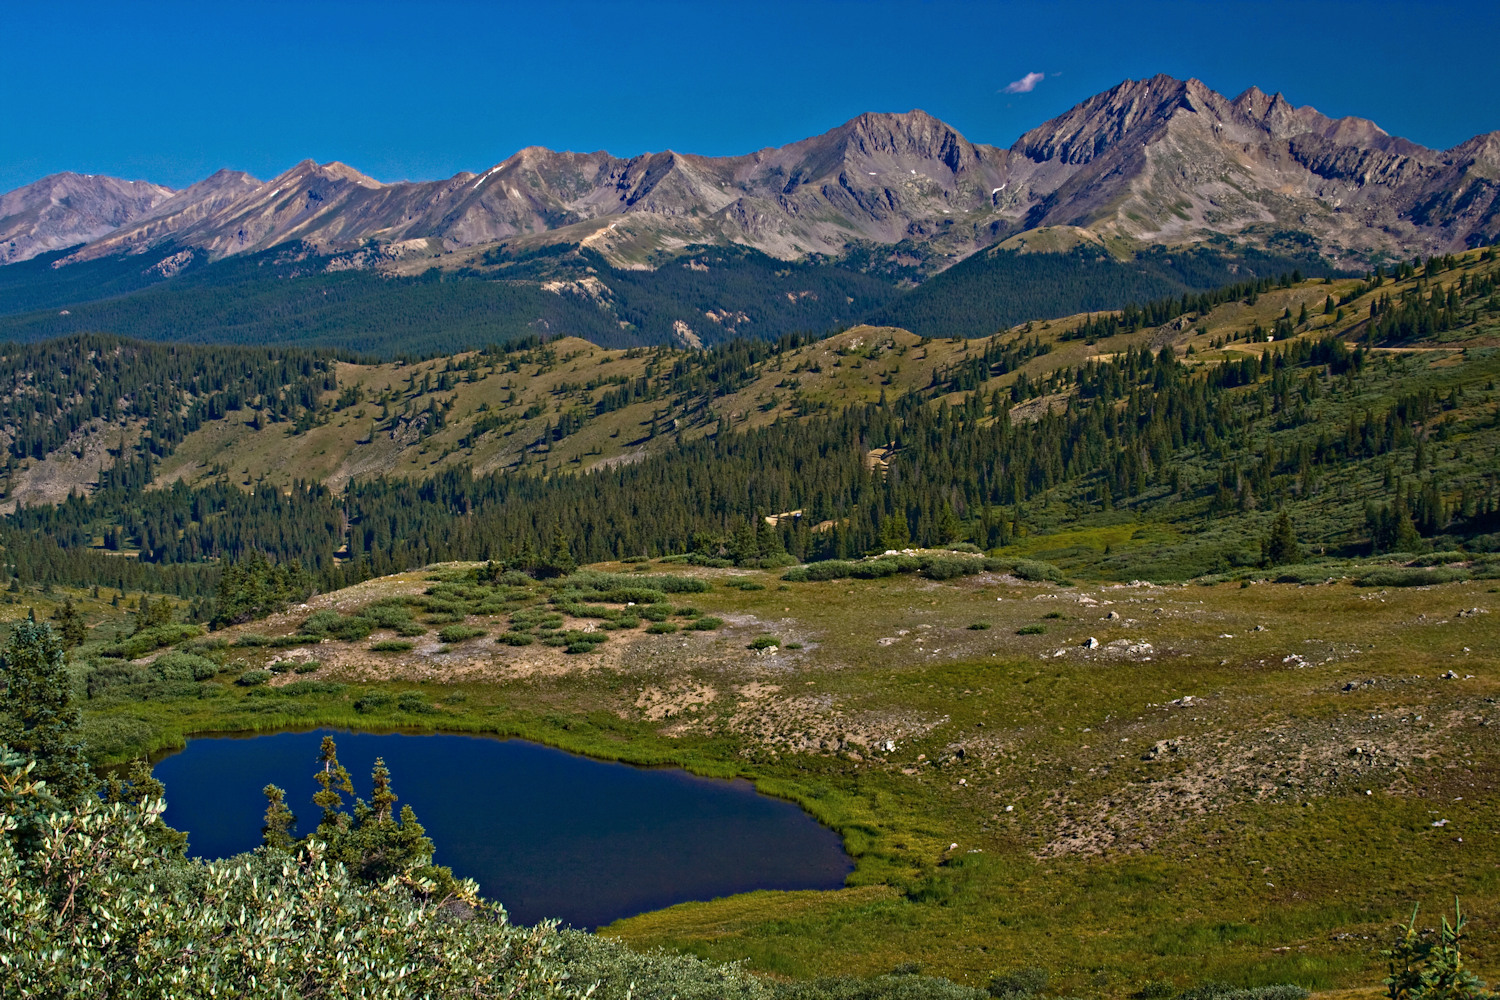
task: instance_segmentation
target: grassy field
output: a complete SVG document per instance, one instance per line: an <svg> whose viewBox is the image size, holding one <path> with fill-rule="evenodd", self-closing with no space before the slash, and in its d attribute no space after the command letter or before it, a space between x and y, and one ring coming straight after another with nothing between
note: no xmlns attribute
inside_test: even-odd
<svg viewBox="0 0 1500 1000"><path fill-rule="evenodd" d="M752 777L764 791L793 799L840 833L858 864L844 891L761 892L637 916L604 931L639 946L662 945L784 976L883 972L903 963L979 986L995 971L1034 965L1052 970L1056 994L1123 996L1148 981L1298 982L1318 990L1370 987L1384 971L1377 954L1392 923L1419 901L1430 914L1460 895L1475 924L1471 958L1480 971L1500 972L1500 839L1495 738L1500 617L1493 580L1398 588L1256 582L1175 585L1030 583L998 570L941 582L918 575L811 583L782 582L779 573L636 563L596 567L650 583L659 573L705 580L708 591L670 594L669 632L650 633L620 601L579 606L554 586L449 584L465 567L445 567L366 582L275 618L183 644L219 665L214 678L111 688L96 673L125 616L108 598L73 594L96 628L75 657L90 739L113 758L179 745L188 734L331 724L354 728L475 731L517 735L601 757ZM274 646L317 611L349 615L403 598L412 615L401 650L398 629ZM589 652L496 642L520 627L535 637L573 633L607 637ZM5 612L49 614L57 595L12 595ZM439 631L458 625L484 634L444 643ZM243 686L235 679L269 667L270 683ZM721 620L716 630L691 629L703 617Z"/></svg>

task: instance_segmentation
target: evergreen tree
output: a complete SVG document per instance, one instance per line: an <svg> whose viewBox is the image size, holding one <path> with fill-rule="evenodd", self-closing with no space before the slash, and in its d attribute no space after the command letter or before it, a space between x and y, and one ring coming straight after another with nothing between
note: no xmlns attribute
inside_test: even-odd
<svg viewBox="0 0 1500 1000"><path fill-rule="evenodd" d="M320 768L315 777L321 789L313 795L312 801L323 810L317 833L320 839L326 840L349 827L349 815L342 810L344 804L341 792L353 795L352 781L348 772L338 761L333 737L325 736L320 745Z"/></svg>
<svg viewBox="0 0 1500 1000"><path fill-rule="evenodd" d="M58 627L65 649L71 649L81 644L87 638L87 626L74 604L70 596L54 613L54 619L58 622Z"/></svg>
<svg viewBox="0 0 1500 1000"><path fill-rule="evenodd" d="M387 823L392 821L392 808L397 799L390 786L390 773L382 758L376 758L372 774L372 803L375 821L379 823Z"/></svg>
<svg viewBox="0 0 1500 1000"><path fill-rule="evenodd" d="M80 715L71 702L70 681L65 668L63 644L49 624L36 622L34 611L14 627L0 663L0 680L4 680L0 742L37 763L33 778L46 781L49 792L63 803L73 802L95 788L95 782L75 735Z"/></svg>
<svg viewBox="0 0 1500 1000"><path fill-rule="evenodd" d="M264 846L290 852L294 845L292 834L295 827L296 817L286 803L284 790L273 784L269 784L262 789L267 801L262 830Z"/></svg>
<svg viewBox="0 0 1500 1000"><path fill-rule="evenodd" d="M1295 533L1288 514L1282 510L1274 523L1271 533L1264 543L1264 550L1267 564L1272 566L1296 563L1302 561L1302 553L1296 539Z"/></svg>

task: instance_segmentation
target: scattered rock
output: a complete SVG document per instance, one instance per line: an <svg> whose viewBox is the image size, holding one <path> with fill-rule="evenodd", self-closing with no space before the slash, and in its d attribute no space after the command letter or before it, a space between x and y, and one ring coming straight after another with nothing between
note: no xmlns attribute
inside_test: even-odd
<svg viewBox="0 0 1500 1000"><path fill-rule="evenodd" d="M1083 648L1090 649L1094 649L1099 647L1100 643L1098 639L1091 636L1082 643Z"/></svg>

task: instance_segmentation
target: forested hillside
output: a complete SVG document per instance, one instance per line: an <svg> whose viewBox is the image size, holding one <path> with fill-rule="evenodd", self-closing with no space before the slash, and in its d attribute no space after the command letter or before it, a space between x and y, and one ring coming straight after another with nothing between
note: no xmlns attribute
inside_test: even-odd
<svg viewBox="0 0 1500 1000"><path fill-rule="evenodd" d="M938 345L869 330L828 343L739 344L707 353L567 356L539 348L406 375L405 386L368 401L343 381L315 406L287 413L291 425L244 432L293 442L345 409L382 407L388 423L445 412L433 396L490 378L513 395L520 375L546 376L552 416L511 465L480 474L461 459L426 471L349 477L341 493L296 477L269 491L240 478L239 460L167 489L141 490L139 480L112 477L90 496L20 511L6 521L6 546L27 553L8 569L24 581L113 579L111 550L133 551L130 574L160 574L160 588L206 595L203 560L235 560L256 551L309 566L324 587L446 559L524 560L563 546L578 561L695 551L707 558L842 558L885 548L967 542L986 549L1014 547L1091 574L1180 578L1276 562L1261 547L1282 511L1306 554L1352 556L1390 550L1496 549L1500 501L1494 461L1500 437L1494 252L1480 251L1358 280L1248 283L1228 293L1164 300L1110 315L1012 331L987 341ZM544 458L576 429L568 413L602 439L641 440L630 460L570 476ZM754 386L792 385L827 362L854 377L823 386L843 400L775 413L743 406ZM551 381L616 363L645 364L638 378L609 382ZM504 410L477 410L463 437L472 442L507 425ZM905 361L920 351L927 365L913 383Z"/></svg>
<svg viewBox="0 0 1500 1000"><path fill-rule="evenodd" d="M1023 320L1057 318L1299 269L1310 277L1332 272L1314 254L1237 248L1225 245L1175 251L1084 246L1050 254L991 248L911 289L897 286L917 272L890 272L882 257L783 261L745 247L699 247L653 260L651 269L618 268L589 248L564 244L523 248L501 245L457 259L434 258L425 269L372 270L299 244L211 263L194 251L95 260L52 269L44 258L0 269L0 340L33 341L98 330L139 339L217 344L328 347L387 359L436 356L532 337L578 336L605 347L644 345L705 346L745 337L773 341L790 334L821 333L859 323L898 326L928 337L983 337Z"/></svg>

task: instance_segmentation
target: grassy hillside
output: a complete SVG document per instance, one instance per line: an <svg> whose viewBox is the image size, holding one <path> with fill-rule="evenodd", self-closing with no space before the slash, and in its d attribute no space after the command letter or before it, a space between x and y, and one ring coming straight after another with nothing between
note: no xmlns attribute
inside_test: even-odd
<svg viewBox="0 0 1500 1000"><path fill-rule="evenodd" d="M697 550L720 559L742 527L772 517L753 544L802 559L844 557L889 547L962 541L1012 554L1041 556L1076 574L1171 579L1254 570L1282 513L1301 555L1336 561L1390 550L1483 552L1496 547L1496 422L1494 253L1485 251L1377 280L1343 279L1238 289L1021 327L982 341L924 341L901 331L861 327L825 341L742 342L707 352L609 351L578 341L401 366L338 364L306 406L255 398L150 453L157 482L174 490L142 493L123 482L55 512L31 511L10 526L81 557L117 543L153 563L237 556L253 545L354 577L450 558L505 557L551 548L559 526L579 559ZM66 481L66 453L19 462L12 471L13 494ZM286 511L257 513L299 526L262 540L229 527L274 496ZM45 574L52 559L33 554L27 571Z"/></svg>

